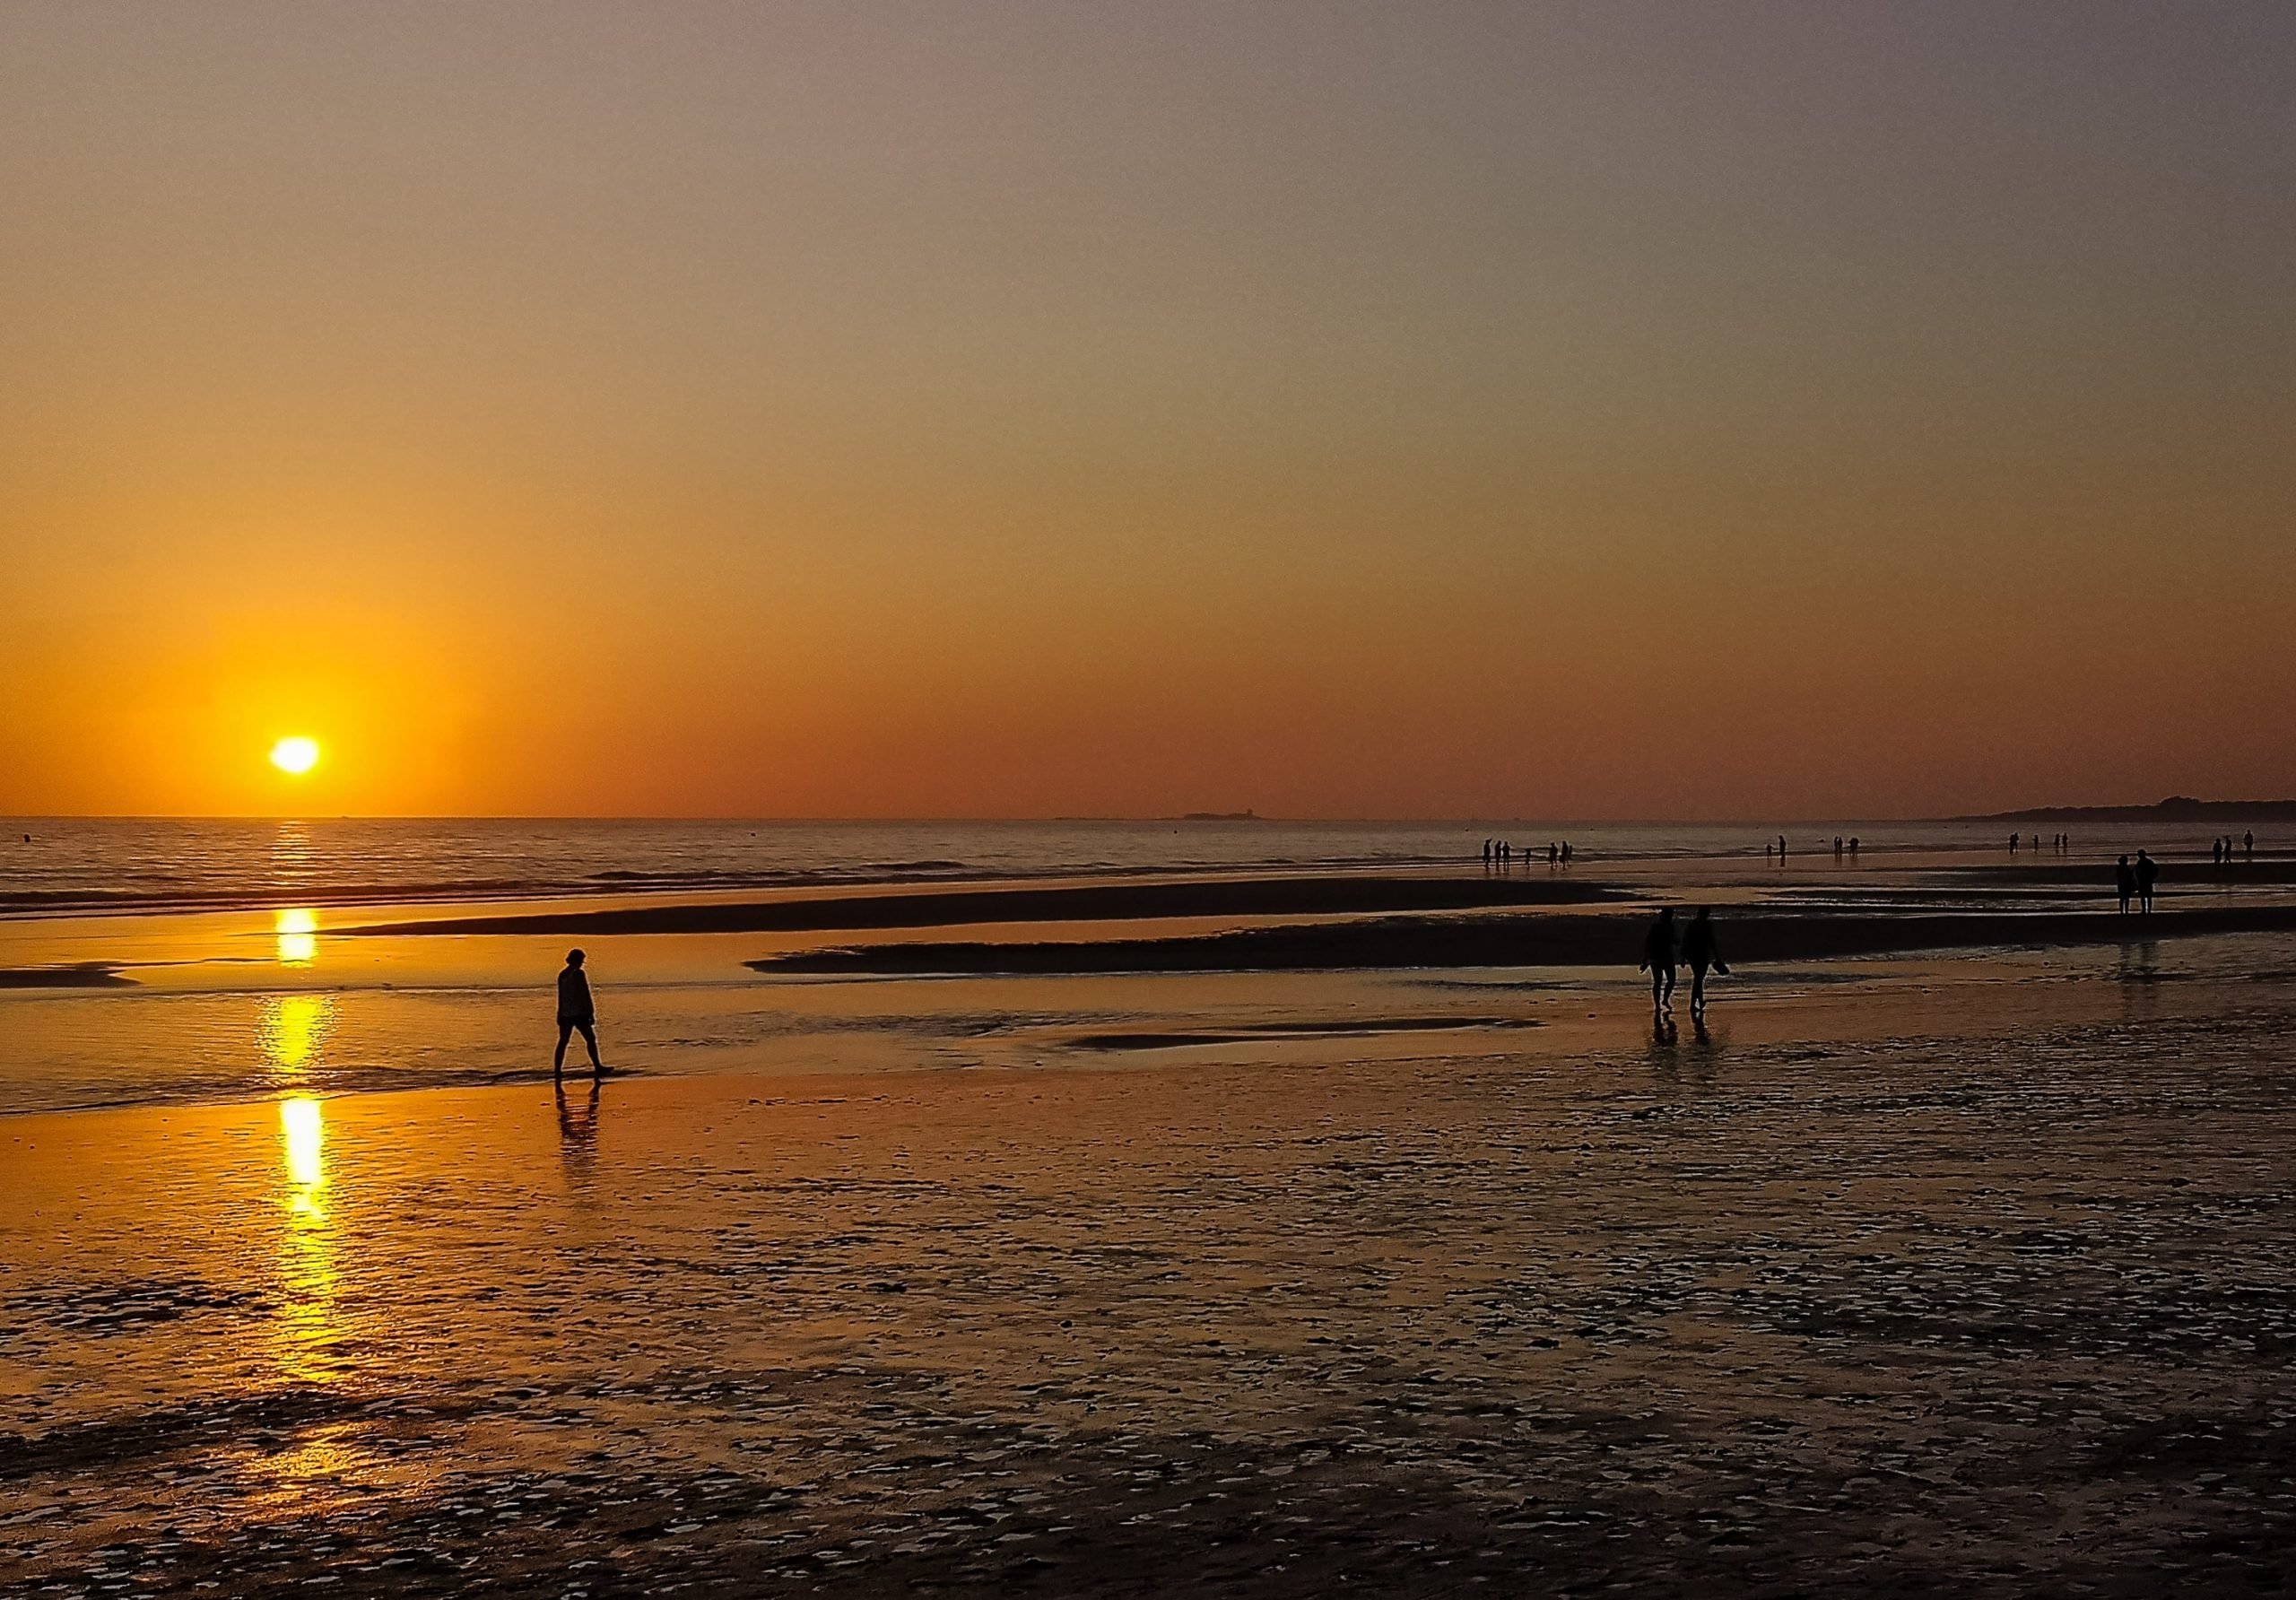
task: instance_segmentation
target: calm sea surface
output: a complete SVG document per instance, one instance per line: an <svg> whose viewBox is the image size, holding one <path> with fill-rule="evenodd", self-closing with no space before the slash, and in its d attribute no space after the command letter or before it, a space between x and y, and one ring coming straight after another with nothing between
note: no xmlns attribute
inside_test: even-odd
<svg viewBox="0 0 2296 1600"><path fill-rule="evenodd" d="M0 915L471 899L1202 871L1431 865L1477 859L1485 837L1506 837L1543 855L1549 840L1569 839L1584 868L1761 857L1763 842L1784 832L1798 857L1829 856L1833 836L1857 837L1866 854L2005 857L2005 833L1993 825L1856 822L1718 825L1465 821L1454 822L802 822L517 820L235 820L0 819ZM2136 847L2205 851L2207 829L2100 828L2074 843L2084 857Z"/></svg>

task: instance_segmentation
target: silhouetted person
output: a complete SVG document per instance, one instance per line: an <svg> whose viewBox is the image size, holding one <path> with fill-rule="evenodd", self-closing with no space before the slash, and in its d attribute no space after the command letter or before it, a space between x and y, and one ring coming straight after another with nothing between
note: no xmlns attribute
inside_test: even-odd
<svg viewBox="0 0 2296 1600"><path fill-rule="evenodd" d="M2135 869L2139 906L2141 914L2149 915L2152 909L2154 888L2160 871L2159 865L2143 849L2139 849Z"/></svg>
<svg viewBox="0 0 2296 1600"><path fill-rule="evenodd" d="M1777 845L1778 858L1781 864L1787 859L1787 839L1782 835L1778 837Z"/></svg>
<svg viewBox="0 0 2296 1600"><path fill-rule="evenodd" d="M2119 915L2128 915L2132 900L2136 892L2136 877L2127 855L2124 854L2118 857L2116 874Z"/></svg>
<svg viewBox="0 0 2296 1600"><path fill-rule="evenodd" d="M1860 841L1857 836L1852 836L1848 841L1848 850L1851 857L1857 857L1860 849Z"/></svg>
<svg viewBox="0 0 2296 1600"><path fill-rule="evenodd" d="M2243 836L2243 853L2246 857L2252 859L2254 848L2254 836L2252 830L2246 830Z"/></svg>
<svg viewBox="0 0 2296 1600"><path fill-rule="evenodd" d="M1559 865L1560 858L1560 851L1558 847L1553 841L1550 841L1547 849L1547 858L1551 866Z"/></svg>
<svg viewBox="0 0 2296 1600"><path fill-rule="evenodd" d="M1573 848L1570 841L1566 840L1561 843L1561 857L1563 864L1567 865L1571 861L1573 855Z"/></svg>
<svg viewBox="0 0 2296 1600"><path fill-rule="evenodd" d="M2224 851L2224 840L2221 838L2212 840L2212 864L2220 869L2223 865Z"/></svg>
<svg viewBox="0 0 2296 1600"><path fill-rule="evenodd" d="M1667 1010L1676 981L1675 924L1673 907L1662 908L1646 936L1643 958L1637 970L1648 970L1651 974L1654 1013Z"/></svg>
<svg viewBox="0 0 2296 1600"><path fill-rule="evenodd" d="M1493 844L1491 839L1487 838L1483 841L1482 851L1482 857L1483 865L1488 867L1492 864Z"/></svg>
<svg viewBox="0 0 2296 1600"><path fill-rule="evenodd" d="M553 1061L553 1075L562 1073L563 1060L571 1032L579 1030L585 1041L595 1074L603 1075L605 1070L602 1064L596 1035L594 1000L584 971L585 952L577 949L570 951L557 981L557 1014L558 1038Z"/></svg>
<svg viewBox="0 0 2296 1600"><path fill-rule="evenodd" d="M1682 935L1682 957L1692 971L1691 1000L1693 1022L1702 1022L1706 1002L1705 981L1709 966L1718 974L1726 975L1730 970L1718 954L1709 908L1700 907Z"/></svg>
<svg viewBox="0 0 2296 1600"><path fill-rule="evenodd" d="M2009 836L2008 846L2009 851L2013 856L2018 853L2020 847L2020 835L2013 832Z"/></svg>
<svg viewBox="0 0 2296 1600"><path fill-rule="evenodd" d="M1844 839L1840 836L1834 836L1832 842L1832 855L1838 862L1844 856Z"/></svg>

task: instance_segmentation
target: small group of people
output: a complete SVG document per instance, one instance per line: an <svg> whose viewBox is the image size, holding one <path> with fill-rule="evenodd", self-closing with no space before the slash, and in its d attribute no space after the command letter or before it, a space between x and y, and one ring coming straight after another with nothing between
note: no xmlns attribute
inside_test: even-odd
<svg viewBox="0 0 2296 1600"><path fill-rule="evenodd" d="M2231 863L2236 856L2236 842L2231 836L2228 835L2214 839L2212 844L2212 857L2214 865L2221 867ZM2251 830L2242 835L2237 845L2237 852L2243 859L2253 860L2254 849L2254 835Z"/></svg>
<svg viewBox="0 0 2296 1600"><path fill-rule="evenodd" d="M2068 833L2059 832L2050 836L2046 848L2057 854L2066 853L2070 848L2070 837ZM2013 857L2020 852L2022 835L2013 831L2009 837L2008 848ZM2039 854L2044 848L2042 837L2037 832L2031 835L2031 850Z"/></svg>
<svg viewBox="0 0 2296 1600"><path fill-rule="evenodd" d="M1506 869L1520 857L1532 857L1536 853L1528 847L1519 850L1509 840L1486 838L1483 842L1482 857L1485 868ZM1558 843L1551 840L1545 847L1546 861L1552 866L1566 865L1572 858L1572 846L1568 840Z"/></svg>
<svg viewBox="0 0 2296 1600"><path fill-rule="evenodd" d="M1861 850L1863 841L1856 835L1846 839L1841 836L1833 836L1831 842L1832 857L1839 861L1847 857L1856 857ZM1786 836L1782 835L1764 844L1765 859L1782 863L1787 858L1788 844ZM1825 841L1822 839L1819 848L1823 848Z"/></svg>
<svg viewBox="0 0 2296 1600"><path fill-rule="evenodd" d="M2155 886L2160 874L2159 864L2140 848L2133 864L2128 855L2120 855L2117 865L2117 883L2119 913L2124 916L2129 914L2134 900L2141 915L2149 915L2152 909Z"/></svg>
<svg viewBox="0 0 2296 1600"><path fill-rule="evenodd" d="M1709 971L1726 975L1730 970L1719 954L1709 908L1700 907L1686 927L1680 928L1678 942L1674 909L1665 906L1660 909L1646 936L1639 970L1651 974L1654 1017L1662 1017L1671 1007L1678 966L1687 965L1692 970L1691 1004L1693 1021L1703 1021L1707 1002L1705 986Z"/></svg>

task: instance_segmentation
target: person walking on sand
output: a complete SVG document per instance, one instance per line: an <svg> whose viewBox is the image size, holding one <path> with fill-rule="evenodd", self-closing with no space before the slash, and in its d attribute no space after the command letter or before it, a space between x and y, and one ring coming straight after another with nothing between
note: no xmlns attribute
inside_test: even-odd
<svg viewBox="0 0 2296 1600"><path fill-rule="evenodd" d="M1651 974L1654 1015L1670 1009L1671 998L1676 981L1675 920L1673 907L1662 908L1646 936L1644 953L1637 970L1648 970Z"/></svg>
<svg viewBox="0 0 2296 1600"><path fill-rule="evenodd" d="M2135 880L2140 914L2150 915L2152 909L2155 885L2160 871L2159 865L2145 850L2140 848L2135 868Z"/></svg>
<svg viewBox="0 0 2296 1600"><path fill-rule="evenodd" d="M2119 915L2125 917L2129 913L2131 902L2136 892L2136 878L2128 857L2125 854L2118 857L2116 873Z"/></svg>
<svg viewBox="0 0 2296 1600"><path fill-rule="evenodd" d="M570 951L557 981L557 1043L553 1061L553 1077L562 1074L563 1061L571 1033L578 1030L586 1044L595 1076L603 1076L606 1072L600 1057L595 1029L595 1004L584 970L585 953L580 948Z"/></svg>
<svg viewBox="0 0 2296 1600"><path fill-rule="evenodd" d="M1700 907L1682 936L1682 956L1692 972L1691 996L1692 1013L1694 1022L1703 1019L1706 1007L1705 984L1709 967L1716 974L1727 975L1730 970L1718 954L1709 908Z"/></svg>

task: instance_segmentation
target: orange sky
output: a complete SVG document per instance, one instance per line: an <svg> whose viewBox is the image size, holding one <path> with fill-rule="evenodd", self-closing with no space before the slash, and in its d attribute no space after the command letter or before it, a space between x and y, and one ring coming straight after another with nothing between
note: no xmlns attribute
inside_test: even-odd
<svg viewBox="0 0 2296 1600"><path fill-rule="evenodd" d="M2296 791L2296 14L2276 6L21 6L0 14L0 812L1026 816L1244 808L1285 815L1871 815ZM324 742L321 770L291 782L262 759L289 732Z"/></svg>

